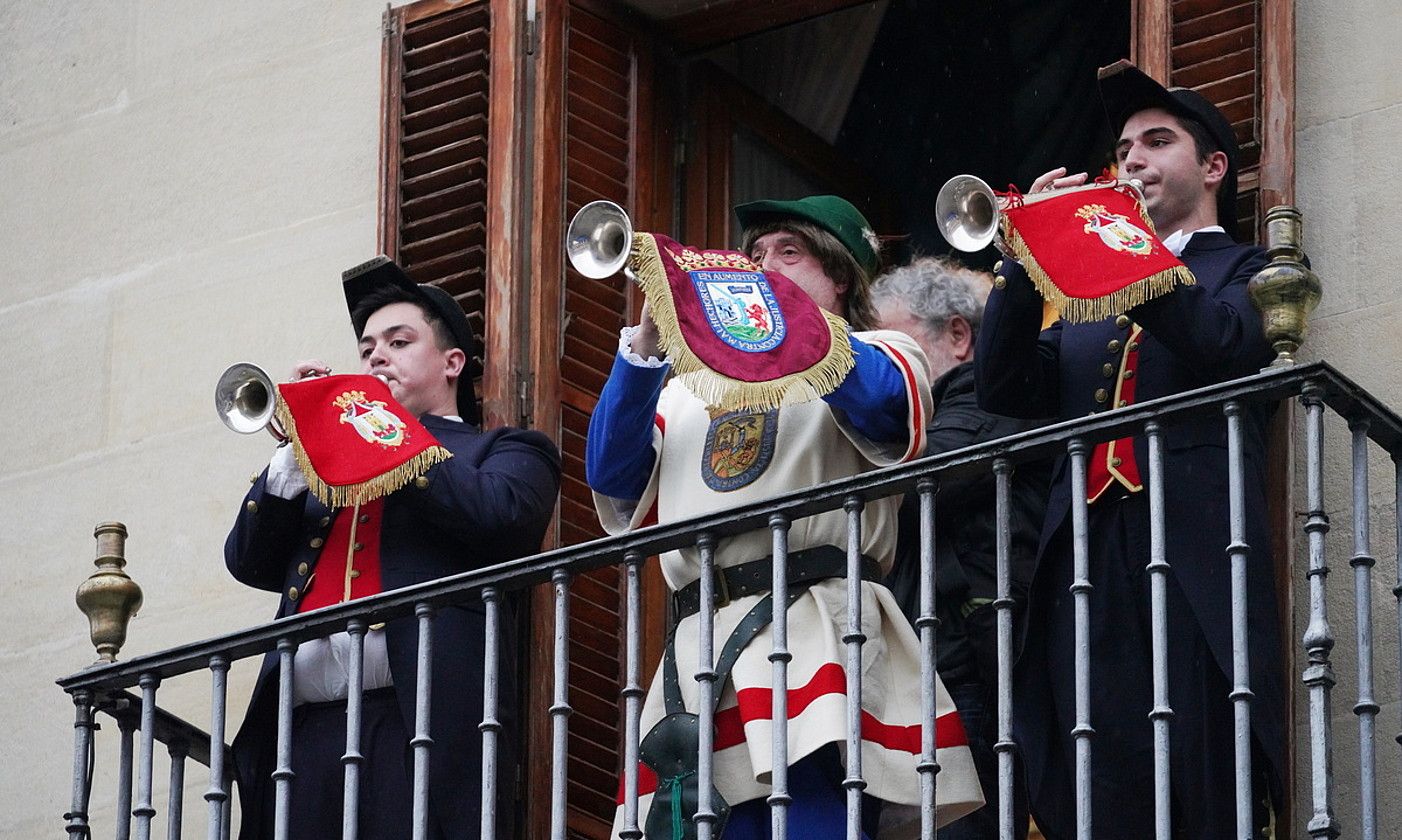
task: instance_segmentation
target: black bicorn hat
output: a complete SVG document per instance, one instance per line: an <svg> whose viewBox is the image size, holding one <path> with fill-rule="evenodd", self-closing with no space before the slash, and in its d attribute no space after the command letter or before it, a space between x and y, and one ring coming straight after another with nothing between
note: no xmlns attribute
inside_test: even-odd
<svg viewBox="0 0 1402 840"><path fill-rule="evenodd" d="M363 317L357 322L356 312L362 301L374 292L387 288L396 288L405 292L440 318L447 325L455 345L466 354L466 362L457 384L457 401L459 414L468 423L479 425L480 419L473 382L476 365L474 360L477 348L475 335L464 311L448 292L436 286L414 283L399 265L387 256L381 255L342 272L343 289L358 341L370 313L362 313Z"/></svg>
<svg viewBox="0 0 1402 840"><path fill-rule="evenodd" d="M1228 167L1217 194L1217 221L1235 240L1238 232L1236 205L1240 151L1231 124L1215 105L1196 91L1183 87L1166 88L1144 73L1128 60L1121 60L1098 70L1099 89L1113 133L1117 138L1131 115L1148 108L1161 108L1179 117L1191 119L1204 126L1218 148L1227 155Z"/></svg>

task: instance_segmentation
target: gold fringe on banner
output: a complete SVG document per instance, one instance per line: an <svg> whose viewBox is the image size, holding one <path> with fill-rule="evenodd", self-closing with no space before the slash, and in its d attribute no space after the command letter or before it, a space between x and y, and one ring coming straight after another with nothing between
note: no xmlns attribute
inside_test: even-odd
<svg viewBox="0 0 1402 840"><path fill-rule="evenodd" d="M635 279L651 307L651 314L659 330L659 341L680 381L710 408L762 411L817 399L837 389L854 366L852 349L847 337L848 323L839 316L821 309L828 327L829 350L822 358L807 369L762 382L739 380L710 368L692 352L682 336L663 258L653 237L645 233L635 233L629 262Z"/></svg>
<svg viewBox="0 0 1402 840"><path fill-rule="evenodd" d="M334 508L348 507L369 502L387 495L400 489L435 465L453 457L452 453L438 444L429 447L406 462L385 473L362 482L346 485L333 485L326 482L317 474L302 444L295 421L284 400L278 399L275 412L294 449L294 457L312 492L322 503Z"/></svg>
<svg viewBox="0 0 1402 840"><path fill-rule="evenodd" d="M1172 291L1178 285L1196 285L1196 280L1190 269L1181 265L1145 277L1107 295L1095 298L1079 298L1068 295L1052 281L1036 260L1021 235L1003 213L1001 221L1003 237L1007 245L1024 268L1036 289L1058 312L1061 317L1071 323L1093 323L1124 312L1133 307ZM1150 231L1154 232L1153 222L1140 205L1139 215Z"/></svg>

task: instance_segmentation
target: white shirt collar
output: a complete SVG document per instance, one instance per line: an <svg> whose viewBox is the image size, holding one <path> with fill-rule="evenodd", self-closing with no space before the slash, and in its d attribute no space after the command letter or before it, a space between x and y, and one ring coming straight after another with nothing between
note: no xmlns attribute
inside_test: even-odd
<svg viewBox="0 0 1402 840"><path fill-rule="evenodd" d="M1162 239L1162 243L1175 257L1180 256L1191 238L1197 233L1216 232L1225 233L1225 229L1220 225L1211 225L1186 233L1180 229Z"/></svg>

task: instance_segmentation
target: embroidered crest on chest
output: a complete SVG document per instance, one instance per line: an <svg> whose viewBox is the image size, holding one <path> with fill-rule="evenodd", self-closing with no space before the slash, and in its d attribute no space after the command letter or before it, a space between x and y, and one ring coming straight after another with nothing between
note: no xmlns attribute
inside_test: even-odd
<svg viewBox="0 0 1402 840"><path fill-rule="evenodd" d="M777 433L779 409L764 411L745 411L713 412L705 443L701 467L703 481L711 489L720 492L734 491L752 483L762 475L771 463Z"/></svg>

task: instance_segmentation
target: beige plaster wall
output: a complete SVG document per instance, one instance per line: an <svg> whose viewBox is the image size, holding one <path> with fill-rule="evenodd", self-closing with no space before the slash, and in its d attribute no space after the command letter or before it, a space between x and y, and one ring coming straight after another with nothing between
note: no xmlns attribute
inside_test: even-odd
<svg viewBox="0 0 1402 840"><path fill-rule="evenodd" d="M96 3L53 1L0 4L0 249L8 262L0 288L0 331L7 354L0 381L10 407L0 472L0 615L7 630L0 655L0 838L33 838L61 833L71 782L72 705L52 681L94 659L72 592L91 570L94 522L117 518L130 527L129 571L145 590L145 607L132 627L124 658L247 626L269 618L276 600L236 584L223 569L221 549L236 500L271 452L268 436L237 437L215 419L210 395L219 372L235 360L253 360L281 377L295 359L316 354L343 370L353 366L354 352L339 290L339 270L374 255L382 0L131 0ZM99 835L112 836L116 729L108 721L97 744L102 763L91 810ZM210 690L202 679L170 682L159 691L160 704L207 727ZM192 765L187 783L186 836L203 836L205 773ZM253 669L242 668L231 679L230 705L241 716ZM163 800L154 833L165 836Z"/></svg>
<svg viewBox="0 0 1402 840"><path fill-rule="evenodd" d="M1402 133L1402 8L1390 0L1351 0L1345 3L1297 1L1297 202L1306 217L1306 246L1325 288L1324 298L1313 319L1304 357L1328 361L1396 410L1402 407L1402 279L1396 267L1396 222L1402 218L1402 195L1396 187L1398 138ZM1352 711L1359 689L1354 589L1352 476L1348 428L1335 417L1326 424L1325 508L1330 518L1328 600L1330 624L1337 641L1331 658L1338 681L1332 700L1336 815L1346 836L1360 836L1359 724ZM1397 583L1396 480L1393 465L1376 447L1370 447L1369 518L1372 527L1371 554L1379 560L1373 572L1374 697L1381 706L1376 738L1382 836L1393 836L1402 824L1402 802L1393 792L1402 767L1402 752L1394 738L1402 729L1402 705L1399 701L1397 601L1390 589ZM1305 554L1297 557L1296 648L1308 620L1304 586ZM1296 826L1302 827L1312 814L1308 771L1296 778ZM1299 766L1307 769L1310 743L1304 702L1296 705ZM1303 485L1297 480L1296 511L1304 511ZM1297 479L1303 479L1303 462L1297 462Z"/></svg>

